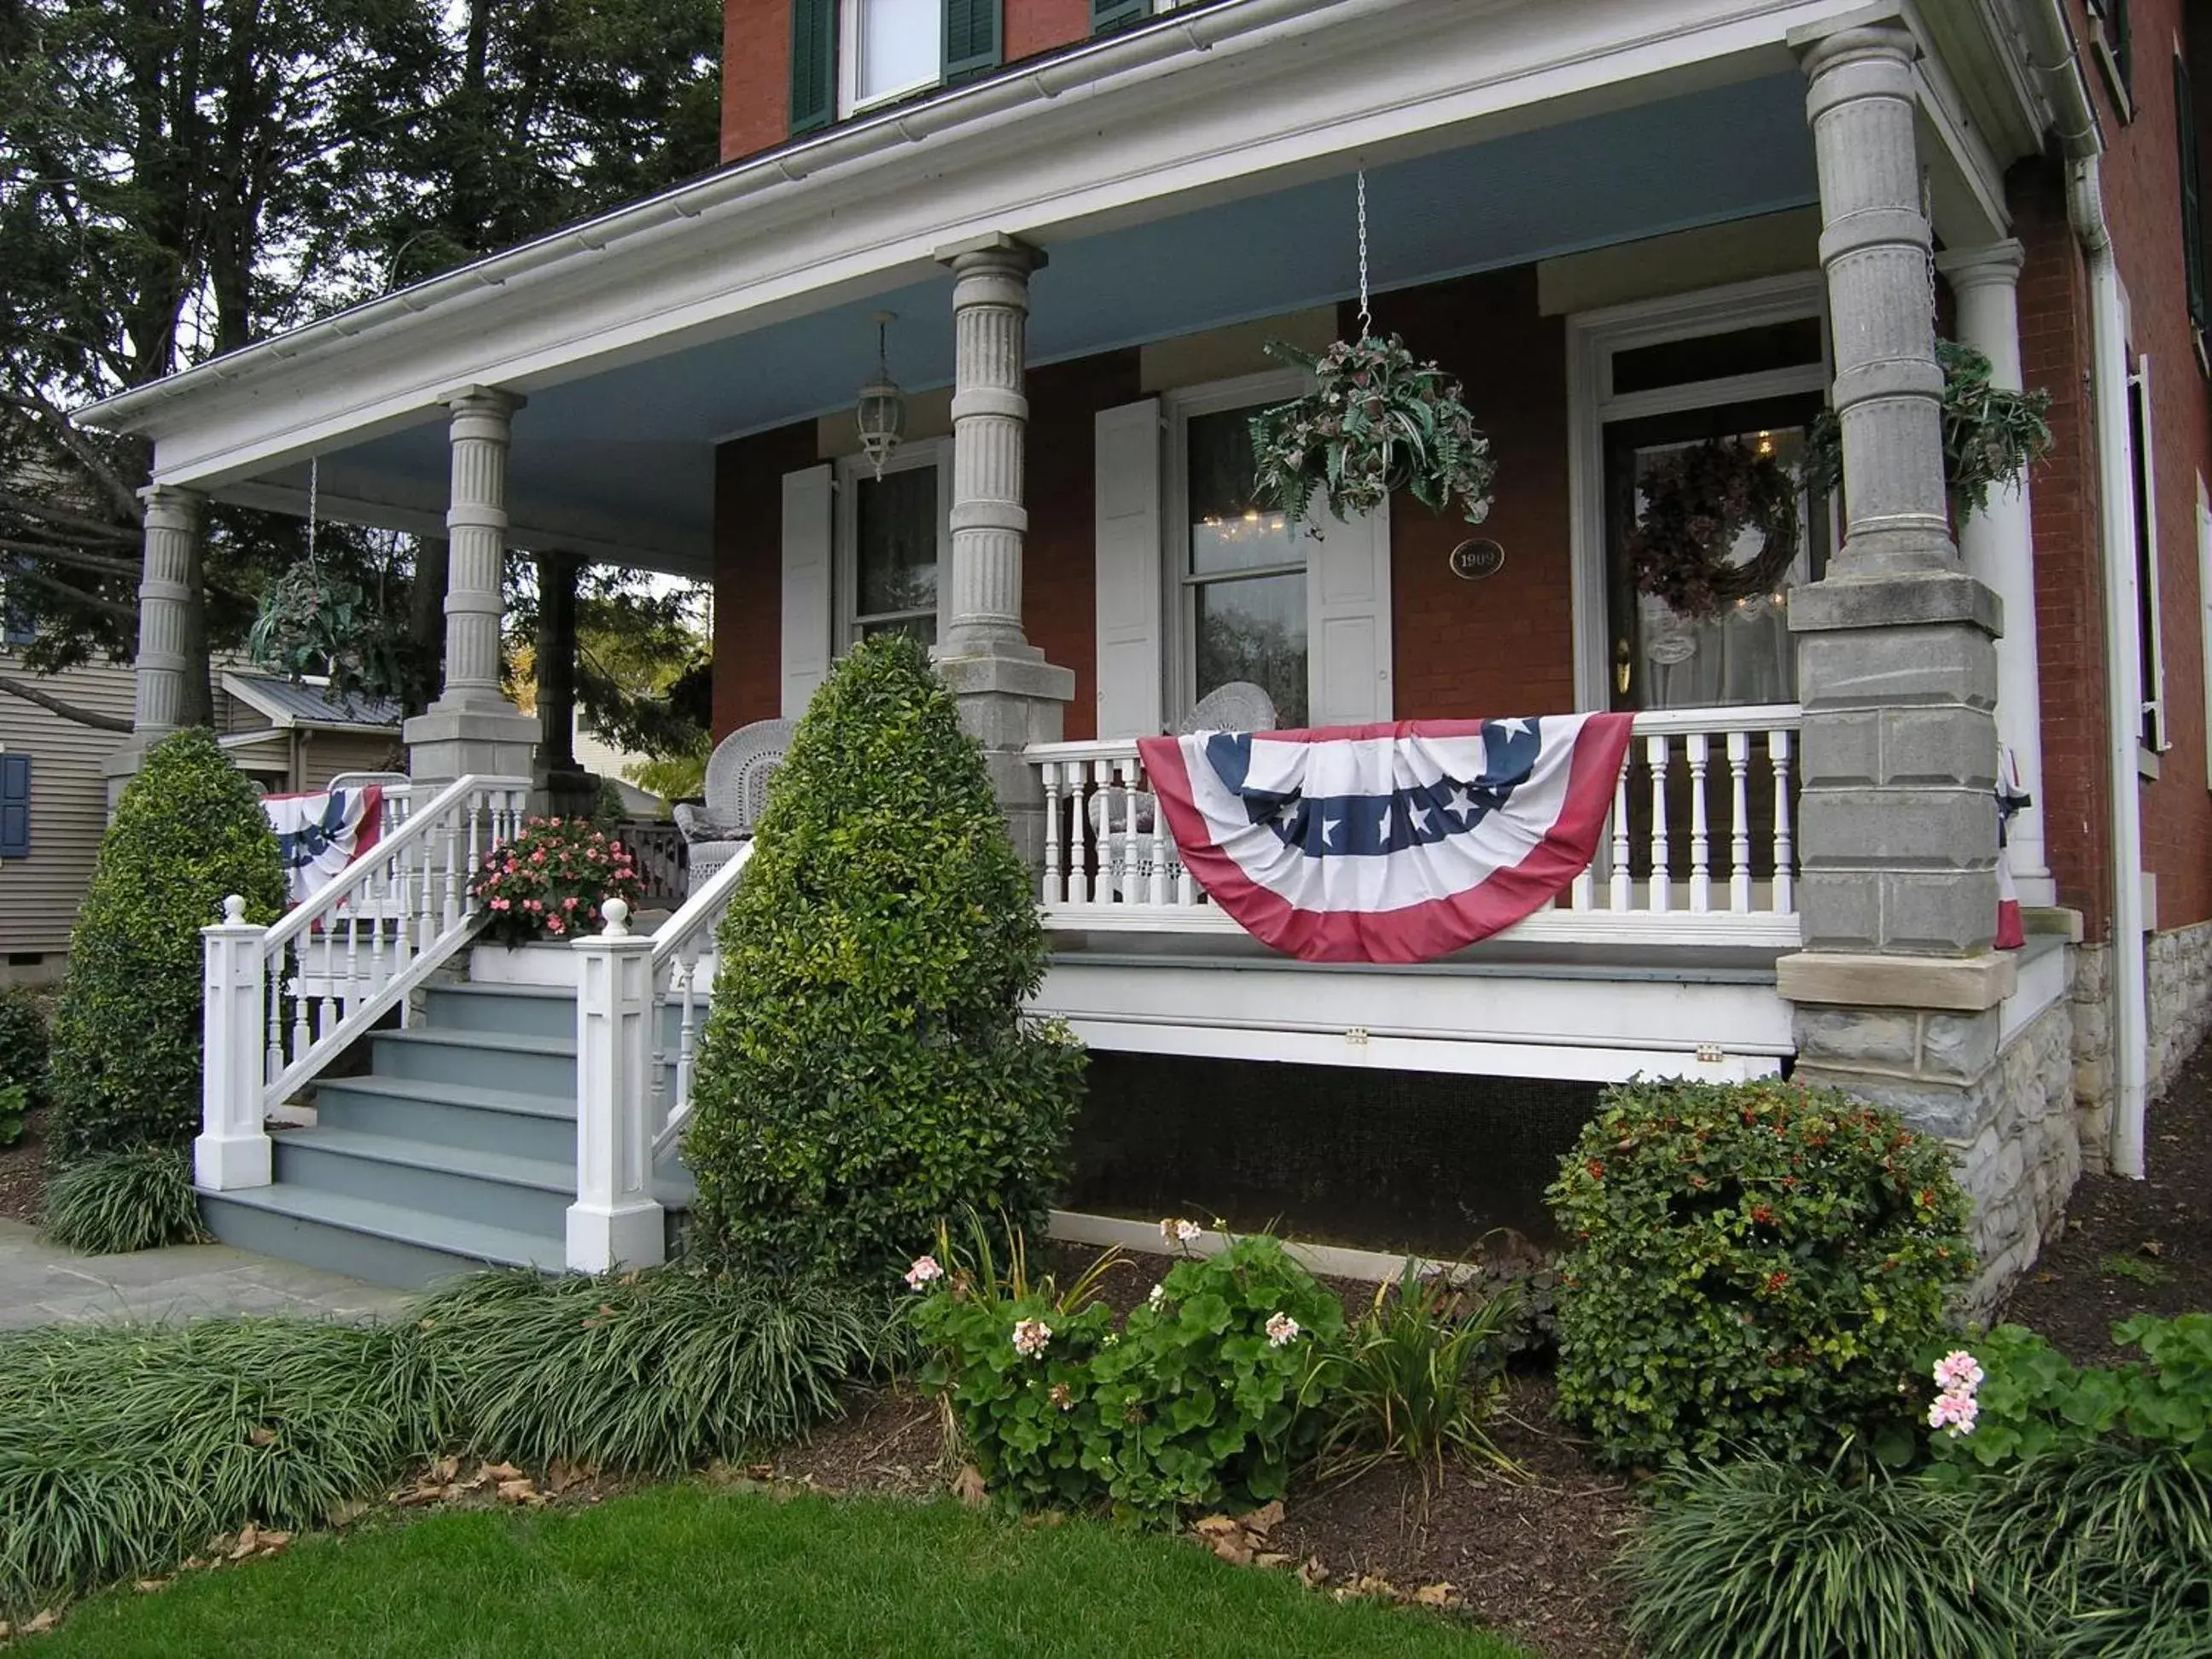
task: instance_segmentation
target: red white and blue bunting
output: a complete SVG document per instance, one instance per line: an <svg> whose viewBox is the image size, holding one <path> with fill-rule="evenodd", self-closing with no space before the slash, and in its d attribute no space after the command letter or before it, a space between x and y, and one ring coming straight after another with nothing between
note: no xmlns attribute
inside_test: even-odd
<svg viewBox="0 0 2212 1659"><path fill-rule="evenodd" d="M1602 713L1508 720L1409 722L1261 733L1209 732L1139 739L1140 754L1185 865L1214 903L1271 947L1307 961L1408 963L1432 960L1514 925L1552 902L1592 860L1632 734L1630 714Z"/></svg>
<svg viewBox="0 0 2212 1659"><path fill-rule="evenodd" d="M371 784L362 787L302 793L264 795L263 805L279 842L280 855L287 872L291 902L301 904L315 896L352 862L375 845L381 833L382 791Z"/></svg>

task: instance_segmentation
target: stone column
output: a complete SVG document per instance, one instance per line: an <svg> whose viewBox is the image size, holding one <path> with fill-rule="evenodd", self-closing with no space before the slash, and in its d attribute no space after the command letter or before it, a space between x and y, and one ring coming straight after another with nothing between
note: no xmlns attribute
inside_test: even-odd
<svg viewBox="0 0 2212 1659"><path fill-rule="evenodd" d="M1966 570L1997 593L2003 608L2005 631L1996 644L1998 734L2015 758L2023 787L2033 803L2014 816L2009 827L2008 854L2024 905L2049 906L2056 902L2055 885L2046 861L2041 760L2040 696L2032 525L2027 480L2024 474L2017 484L1994 492L1985 507L1958 526ZM1995 387L2017 391L2024 388L2016 294L2025 252L2019 241L2008 240L1985 247L1947 253L1937 260L1956 297L1960 340L1990 360Z"/></svg>
<svg viewBox="0 0 2212 1659"><path fill-rule="evenodd" d="M1022 568L1027 517L1023 501L1028 401L1024 392L1029 274L1045 262L1042 252L1008 236L993 234L939 251L955 276L956 385L951 406L955 447L951 507L951 602L938 665L959 700L964 723L981 741L1018 848L1033 865L1042 859L1042 796L1040 779L1020 757L1025 744L1060 738L1065 706L1073 695L1073 672L1048 664L1024 636L1021 617Z"/></svg>
<svg viewBox="0 0 2212 1659"><path fill-rule="evenodd" d="M142 578L139 588L132 733L103 763L111 812L130 776L135 775L148 748L191 721L204 696L193 696L188 680L204 671L204 655L195 659L203 632L199 533L205 498L198 490L156 483L140 492L144 504Z"/></svg>
<svg viewBox="0 0 2212 1659"><path fill-rule="evenodd" d="M522 399L495 389L471 386L450 399L451 492L447 520L449 542L444 688L425 713L404 725L411 774L418 781L441 783L471 774L528 777L538 726L503 696L499 684L502 568L507 531L506 468L513 413Z"/></svg>
<svg viewBox="0 0 2212 1659"><path fill-rule="evenodd" d="M552 816L590 816L596 807L597 778L577 765L574 753L577 642L577 592L580 562L573 554L542 551L536 556L539 601L536 662L538 764L535 781L544 798L543 811Z"/></svg>
<svg viewBox="0 0 2212 1659"><path fill-rule="evenodd" d="M1830 302L1846 497L1846 538L1823 580L1796 591L1790 605L1803 713L1801 908L1805 949L1778 963L1778 986L1796 1005L1797 1077L1887 1103L1955 1146L1977 1204L1976 1243L1986 1272L1977 1301L2027 1265L2039 1242L2019 1193L2022 1152L2007 1151L1998 1006L2016 981L2013 958L1990 951L1996 920L1996 596L1962 568L1948 532L1941 436L1942 374L1935 358L1929 250L1915 146L1915 37L1898 21L1877 21L1792 38L1803 52L1823 210L1821 257Z"/></svg>

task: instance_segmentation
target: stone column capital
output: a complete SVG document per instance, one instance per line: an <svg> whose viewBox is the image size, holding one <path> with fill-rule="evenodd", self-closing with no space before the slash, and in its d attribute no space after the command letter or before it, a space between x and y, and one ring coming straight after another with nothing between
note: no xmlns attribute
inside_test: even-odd
<svg viewBox="0 0 2212 1659"><path fill-rule="evenodd" d="M204 509L208 498L204 492L189 486L156 481L143 486L137 493L149 522L155 514L164 514L171 522L177 522L180 515L185 523L194 522Z"/></svg>
<svg viewBox="0 0 2212 1659"><path fill-rule="evenodd" d="M933 257L960 277L977 271L1024 277L1049 264L1046 250L1005 233L994 232L942 246L934 251Z"/></svg>
<svg viewBox="0 0 2212 1659"><path fill-rule="evenodd" d="M504 421L528 403L526 396L501 388L471 383L448 391L439 398L453 416L473 415L495 416Z"/></svg>
<svg viewBox="0 0 2212 1659"><path fill-rule="evenodd" d="M1786 40L1798 56L1804 72L1812 78L1845 62L1890 62L1907 66L1919 56L1919 42L1897 5L1865 8L1844 19L1808 25L1790 32Z"/></svg>
<svg viewBox="0 0 2212 1659"><path fill-rule="evenodd" d="M2018 240L2008 239L1983 246L1948 252L1936 256L1936 266L1955 291L1990 287L2016 289L2024 264L2026 249Z"/></svg>

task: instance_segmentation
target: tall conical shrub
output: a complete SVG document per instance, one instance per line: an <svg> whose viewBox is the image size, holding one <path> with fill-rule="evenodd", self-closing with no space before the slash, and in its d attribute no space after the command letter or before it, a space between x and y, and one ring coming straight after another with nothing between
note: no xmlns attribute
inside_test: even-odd
<svg viewBox="0 0 2212 1659"><path fill-rule="evenodd" d="M1062 1028L1023 1018L1022 1002L1041 982L1045 953L1030 879L1010 842L978 744L962 729L954 700L916 643L883 636L856 647L817 694L773 782L752 859L720 931L718 976L685 1144L706 1242L767 1268L884 1279L929 1245L939 1221L968 1206L1037 1226L1061 1171L1085 1054Z"/></svg>
<svg viewBox="0 0 2212 1659"><path fill-rule="evenodd" d="M166 738L149 750L101 842L94 876L72 936L70 965L53 1026L51 1066L53 1146L63 1161L142 1145L183 1146L198 1132L200 1116L204 948L200 928L222 920L222 901L234 892L247 899L246 920L266 924L277 919L287 891L276 842L252 783L229 763L210 732L195 727Z"/></svg>

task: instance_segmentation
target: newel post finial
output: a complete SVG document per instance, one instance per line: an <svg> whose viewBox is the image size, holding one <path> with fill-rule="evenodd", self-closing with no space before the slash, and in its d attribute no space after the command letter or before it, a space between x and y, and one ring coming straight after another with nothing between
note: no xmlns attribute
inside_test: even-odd
<svg viewBox="0 0 2212 1659"><path fill-rule="evenodd" d="M626 937L629 933L628 921L631 908L627 902L619 897L611 897L602 904L601 914L605 924L605 935L610 937Z"/></svg>

